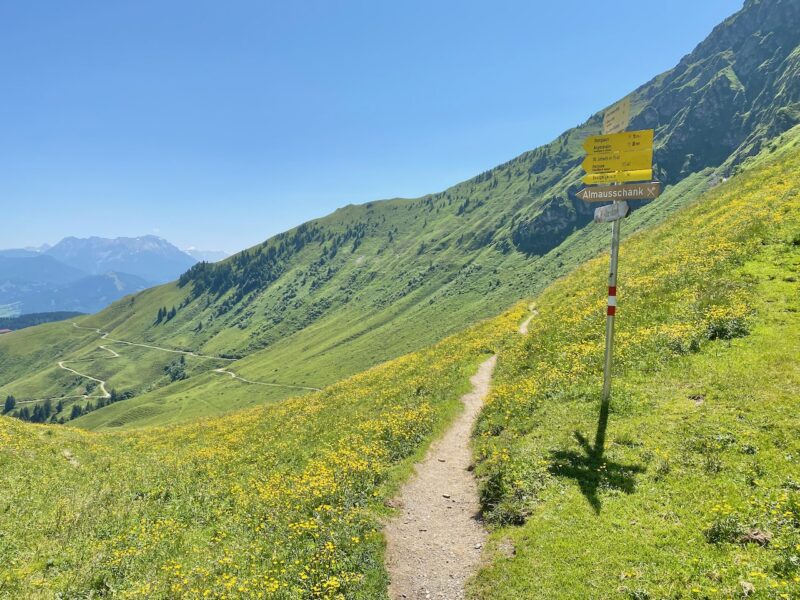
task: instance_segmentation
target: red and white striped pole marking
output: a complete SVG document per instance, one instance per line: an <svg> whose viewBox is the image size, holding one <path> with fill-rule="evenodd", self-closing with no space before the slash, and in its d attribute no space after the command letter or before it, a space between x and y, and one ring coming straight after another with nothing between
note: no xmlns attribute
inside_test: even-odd
<svg viewBox="0 0 800 600"><path fill-rule="evenodd" d="M616 310L616 287L611 287L611 285L608 289L608 297L607 316L615 316Z"/></svg>
<svg viewBox="0 0 800 600"><path fill-rule="evenodd" d="M608 296L606 330L606 339L604 369L604 380L602 396L602 401L605 409L610 399L611 387L612 364L614 329L614 322L617 305L616 297L617 287L617 278L618 258L620 235L620 225L621 219L619 218L613 221L612 228L612 240L611 247L610 268L608 282Z"/></svg>

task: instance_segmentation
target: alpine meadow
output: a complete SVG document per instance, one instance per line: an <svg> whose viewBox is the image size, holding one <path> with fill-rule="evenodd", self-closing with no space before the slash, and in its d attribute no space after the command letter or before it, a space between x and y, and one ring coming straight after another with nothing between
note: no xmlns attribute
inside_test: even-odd
<svg viewBox="0 0 800 600"><path fill-rule="evenodd" d="M664 191L652 202L630 201L631 213L620 221L619 283L608 289L611 224L592 221L596 206L579 199L586 139L603 134L605 107L552 142L436 194L346 206L215 263L198 262L174 281L126 296L96 314L22 320L26 325L0 337L0 489L0 598L439 599L800 599L800 4L795 0L749 0L674 67L630 93L630 131L654 130L653 177ZM446 436L458 427L468 428L470 468L453 470L432 489L433 502L448 502L441 540L421 521L407 488L431 461L451 469ZM493 356L491 382L474 421L466 420L465 404L476 389L470 378ZM601 404L607 317L616 312L611 403ZM401 532L389 545L401 548L411 536L426 549L421 556L389 557L386 537ZM458 540L458 515L485 531L480 541ZM449 570L468 554L471 562L463 581ZM403 577L417 577L414 589L396 590ZM473 494L480 514L468 512Z"/></svg>

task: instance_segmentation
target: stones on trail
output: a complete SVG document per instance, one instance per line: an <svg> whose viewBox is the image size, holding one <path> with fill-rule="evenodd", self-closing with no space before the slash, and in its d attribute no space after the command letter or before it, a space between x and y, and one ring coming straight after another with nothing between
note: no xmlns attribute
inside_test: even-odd
<svg viewBox="0 0 800 600"><path fill-rule="evenodd" d="M442 497L446 499L450 499L452 495L444 493L446 494L442 494Z"/></svg>

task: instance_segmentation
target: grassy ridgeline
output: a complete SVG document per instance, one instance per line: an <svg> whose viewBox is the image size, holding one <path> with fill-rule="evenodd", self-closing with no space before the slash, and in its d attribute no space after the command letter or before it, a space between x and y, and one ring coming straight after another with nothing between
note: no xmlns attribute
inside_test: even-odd
<svg viewBox="0 0 800 600"><path fill-rule="evenodd" d="M484 598L701 596L734 592L746 576L765 598L796 592L797 496L797 285L800 152L791 144L718 188L662 226L629 239L622 250L618 377L604 454L594 446L603 324L605 258L593 261L555 284L537 299L538 313L525 340L514 332L525 311L520 308L450 338L428 350L397 359L308 396L191 425L108 435L0 420L0 598L82 596L104 593L124 597L165 598L186 597L379 598L386 594L378 516L412 460L454 413L468 376L488 350L500 353L496 386L475 434L486 514L498 527L487 565L471 591ZM775 536L769 548L738 544L737 536L758 525Z"/></svg>

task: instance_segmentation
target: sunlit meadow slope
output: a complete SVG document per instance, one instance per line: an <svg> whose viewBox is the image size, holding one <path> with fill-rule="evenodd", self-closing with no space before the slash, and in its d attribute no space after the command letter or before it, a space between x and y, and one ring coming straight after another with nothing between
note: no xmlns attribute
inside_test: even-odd
<svg viewBox="0 0 800 600"><path fill-rule="evenodd" d="M626 240L621 259L617 377L604 454L594 445L604 314L605 257L598 258L550 287L536 301L538 312L525 339L515 329L527 312L523 306L450 338L432 348L387 363L312 395L185 426L113 434L31 425L0 417L0 598L32 598L110 596L125 598L382 598L386 594L380 523L383 507L414 458L454 414L470 373L488 352L499 353L497 381L476 432L477 466L487 520L498 527L485 567L470 590L482 598L701 597L735 593L743 580L765 598L795 593L800 520L797 423L798 254L800 243L800 148L794 131L782 149L758 159L749 171L723 184L661 226ZM762 528L773 536L769 547L739 543L751 528Z"/></svg>
<svg viewBox="0 0 800 600"><path fill-rule="evenodd" d="M451 338L431 349L389 362L317 393L225 417L172 428L155 428L132 433L98 434L64 427L32 425L0 416L0 598L106 597L135 598L380 598L386 593L378 515L410 460L459 408L458 397L468 388L468 378L499 336L512 330L524 311L508 314L501 330L494 321L473 328L470 335Z"/></svg>
<svg viewBox="0 0 800 600"><path fill-rule="evenodd" d="M497 525L487 563L472 587L473 596L486 599L553 598L800 598L800 278L800 147L795 139L773 154L765 153L748 173L723 184L662 226L624 242L620 257L614 391L607 423L599 413L607 257L590 262L544 292L535 302L539 314L530 325L530 335L501 349L494 388L476 431L477 471L482 479L482 500L488 521Z"/></svg>
<svg viewBox="0 0 800 600"><path fill-rule="evenodd" d="M591 257L606 245L604 230L590 225L592 207L578 199L585 136L601 132L602 110L550 142L443 191L411 200L395 199L343 207L332 214L303 224L216 264L195 266L178 281L126 298L101 313L81 320L83 325L101 328L120 339L243 359L236 367L244 376L264 382L323 387L375 364L428 346L543 289L547 285ZM656 223L721 179L736 172L746 158L774 144L777 137L800 122L800 4L795 0L747 0L741 10L727 19L677 65L631 92L632 129L655 129L655 176L668 189L661 200L639 210L626 224L626 231ZM232 380L221 386L208 363L193 364L189 380L173 383L163 375L173 356L141 352L112 361L97 349L98 339L62 324L0 337L0 397L9 393L27 401L79 394L86 382L56 364L60 360L80 360L82 369L135 398L104 408L75 424L86 428L106 429L168 423L225 412L287 396L286 390L238 390ZM55 419L68 418L77 399L66 399Z"/></svg>

